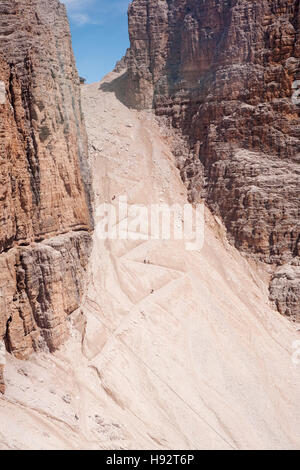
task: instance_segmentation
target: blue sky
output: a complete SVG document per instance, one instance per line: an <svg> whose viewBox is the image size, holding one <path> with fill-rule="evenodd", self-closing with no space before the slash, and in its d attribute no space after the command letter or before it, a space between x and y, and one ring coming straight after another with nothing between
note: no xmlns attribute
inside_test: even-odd
<svg viewBox="0 0 300 470"><path fill-rule="evenodd" d="M80 76L85 77L89 83L99 81L104 75L112 70L115 64L124 54L129 45L128 34L127 12L129 0L61 0L67 7L71 28L74 51Z"/></svg>

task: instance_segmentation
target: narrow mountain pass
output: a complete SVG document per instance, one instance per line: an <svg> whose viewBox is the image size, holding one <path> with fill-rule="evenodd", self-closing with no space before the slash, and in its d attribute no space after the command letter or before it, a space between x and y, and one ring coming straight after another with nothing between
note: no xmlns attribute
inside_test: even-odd
<svg viewBox="0 0 300 470"><path fill-rule="evenodd" d="M292 363L293 345L300 337L296 327L274 310L268 299L268 274L263 266L247 260L227 242L225 230L221 222L205 209L204 245L200 250L188 251L185 240L157 240L145 235L144 239L101 238L104 212L115 210L117 227L126 226L126 215L119 212L120 204L149 209L153 204L184 205L187 201L187 191L182 182L167 140L163 137L152 113L130 110L117 98L113 85L119 75L112 73L101 82L82 87L83 110L89 139L90 161L93 175L95 230L84 298L80 309L70 317L71 338L55 355L43 354L33 356L27 364L10 357L6 367L7 393L5 398L0 398L0 409L5 402L5 414L14 414L18 428L0 419L0 435L7 448L13 448L163 449L297 449L300 441L300 368Z"/></svg>

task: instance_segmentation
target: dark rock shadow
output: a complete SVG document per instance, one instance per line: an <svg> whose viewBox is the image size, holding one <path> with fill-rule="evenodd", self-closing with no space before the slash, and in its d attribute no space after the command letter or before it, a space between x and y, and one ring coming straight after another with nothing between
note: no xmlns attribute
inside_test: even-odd
<svg viewBox="0 0 300 470"><path fill-rule="evenodd" d="M122 75L111 81L102 83L101 84L99 88L102 91L107 92L114 93L118 100L123 104L128 107L129 107L128 102L126 102L126 94L127 78L128 74L126 70Z"/></svg>

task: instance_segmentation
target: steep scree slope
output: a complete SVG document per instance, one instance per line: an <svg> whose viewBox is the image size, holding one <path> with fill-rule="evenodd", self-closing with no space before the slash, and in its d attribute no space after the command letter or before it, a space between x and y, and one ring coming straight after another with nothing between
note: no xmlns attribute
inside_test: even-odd
<svg viewBox="0 0 300 470"><path fill-rule="evenodd" d="M126 88L126 102L137 108L154 108L155 112L185 136L188 143L187 148L177 146L177 164L189 190L189 198L194 201L204 196L214 212L222 216L230 238L239 249L275 265L284 265L274 276L271 286L271 296L282 313L300 321L300 131L299 109L300 65L300 10L298 0L158 0L133 0L129 8L129 27L131 46L126 58L128 69Z"/></svg>
<svg viewBox="0 0 300 470"><path fill-rule="evenodd" d="M93 251L90 259L87 288L82 304L83 316L72 317L74 325L71 338L55 354L35 354L26 364L9 355L6 371L7 387L5 398L0 399L0 448L45 449L231 449L300 449L300 366L291 361L296 352L292 345L300 338L295 326L269 307L265 265L247 261L226 239L224 226L206 210L205 244L201 251L187 251L183 240L103 240L94 233ZM117 209L119 196L127 197L129 206L137 203L149 208L152 203L186 204L187 193L175 164L175 159L152 114L130 110L118 100L112 90L117 75L113 74L100 83L83 87L83 105L89 137L97 224L101 219L102 203L111 204ZM118 213L118 221L124 223L124 216Z"/></svg>

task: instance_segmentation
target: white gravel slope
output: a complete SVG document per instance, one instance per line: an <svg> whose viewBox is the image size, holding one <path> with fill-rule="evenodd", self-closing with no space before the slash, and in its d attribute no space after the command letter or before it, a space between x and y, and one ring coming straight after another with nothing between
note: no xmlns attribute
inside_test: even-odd
<svg viewBox="0 0 300 470"><path fill-rule="evenodd" d="M268 301L267 276L262 267L250 263L227 243L222 225L206 210L205 245L199 253L186 251L184 241L101 241L95 236L83 309L86 322L78 315L72 316L72 335L66 346L53 356L47 354L37 355L25 364L9 357L6 372L8 387L6 398L0 399L0 448L43 449L89 449L300 449L300 366L292 362L293 342L300 339L295 327L273 310ZM99 83L83 87L83 105L90 142L96 209L104 202L118 204L118 196L126 195L130 204L148 205L157 202L185 204L186 192L167 144L162 138L151 114L129 110L118 100L113 91L99 90ZM104 81L109 82L118 77L112 73Z"/></svg>

